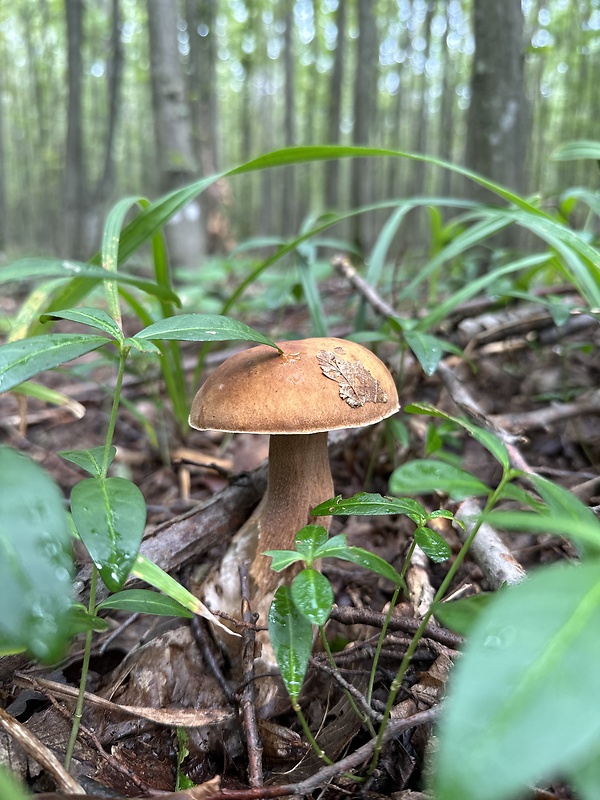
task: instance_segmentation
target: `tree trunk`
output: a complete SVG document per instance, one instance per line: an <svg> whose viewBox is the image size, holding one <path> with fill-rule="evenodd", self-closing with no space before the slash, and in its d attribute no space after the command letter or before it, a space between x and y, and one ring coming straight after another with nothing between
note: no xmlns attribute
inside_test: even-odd
<svg viewBox="0 0 600 800"><path fill-rule="evenodd" d="M193 181L198 174L193 149L191 119L186 101L185 84L178 48L178 6L171 0L147 0L149 41L150 49L150 71L156 142L157 165L161 192L168 192ZM190 266L197 265L204 255L204 241L199 202L189 203L167 226L166 231L170 255L174 264Z"/></svg>
<svg viewBox="0 0 600 800"><path fill-rule="evenodd" d="M87 201L85 194L86 183L83 144L82 117L82 61L81 52L83 32L83 18L85 6L82 0L65 0L68 58L68 98L65 170L63 248L66 254L74 258L84 258L88 255L84 252L85 243L84 230L85 208Z"/></svg>
<svg viewBox="0 0 600 800"><path fill-rule="evenodd" d="M287 148L295 145L295 85L294 40L293 35L294 23L293 0L287 0L285 8L284 23L285 27L283 51L284 67L284 143ZM296 189L296 176L294 167L288 167L283 170L282 219L282 232L287 236L291 236L296 230L296 208L297 204Z"/></svg>
<svg viewBox="0 0 600 800"><path fill-rule="evenodd" d="M525 169L527 113L524 85L523 16L520 0L505 0L501 4L495 0L474 0L473 22L475 45L471 82L471 100L468 115L466 161L469 168L518 192L526 192L527 184ZM482 192L473 186L472 195L481 199ZM490 195L484 192L485 199L490 200Z"/></svg>
<svg viewBox="0 0 600 800"><path fill-rule="evenodd" d="M336 16L336 24L337 32L334 62L330 83L327 134L327 144L340 144L340 133L343 93L343 84L345 69L346 45L346 0L339 0ZM338 205L339 191L339 160L336 159L326 163L325 174L325 204L327 209L336 209Z"/></svg>
<svg viewBox="0 0 600 800"><path fill-rule="evenodd" d="M7 196L5 158L4 135L4 124L3 105L0 101L0 260L2 260L2 252L6 246L7 242L6 238L7 232L6 218L7 206L6 200ZM3 97L3 90L2 73L0 70L0 97Z"/></svg>
<svg viewBox="0 0 600 800"><path fill-rule="evenodd" d="M120 107L120 92L122 80L123 62L123 50L121 38L120 11L120 0L112 0L111 60L108 66L108 118L102 171L94 195L94 205L101 207L109 198L113 188L114 180L114 142Z"/></svg>
<svg viewBox="0 0 600 800"><path fill-rule="evenodd" d="M376 105L378 46L375 12L370 0L360 0L357 4L358 16L358 36L356 56L356 69L354 83L354 96L353 113L354 119L352 140L354 145L367 145L369 141L370 124L375 114ZM369 184L369 165L366 159L357 158L352 163L351 194L351 205L355 208L367 204L371 196ZM363 251L368 246L370 221L364 213L354 217L354 240Z"/></svg>

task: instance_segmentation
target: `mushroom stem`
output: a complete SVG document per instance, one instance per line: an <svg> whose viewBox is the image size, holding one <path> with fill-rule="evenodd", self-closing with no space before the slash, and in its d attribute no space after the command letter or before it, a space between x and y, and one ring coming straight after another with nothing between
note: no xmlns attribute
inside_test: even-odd
<svg viewBox="0 0 600 800"><path fill-rule="evenodd" d="M330 517L311 517L310 512L313 507L333 496L333 484L329 461L326 432L309 434L271 435L269 453L269 472L268 485L264 498L255 512L258 516L258 541L257 552L250 571L257 599L274 590L280 579L270 568L270 559L261 554L267 549L294 549L294 535L307 524L319 524L329 529Z"/></svg>

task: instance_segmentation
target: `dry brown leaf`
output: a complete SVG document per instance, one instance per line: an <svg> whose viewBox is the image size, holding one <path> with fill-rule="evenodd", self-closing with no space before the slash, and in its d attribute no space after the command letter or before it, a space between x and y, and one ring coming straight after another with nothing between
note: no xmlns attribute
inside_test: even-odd
<svg viewBox="0 0 600 800"><path fill-rule="evenodd" d="M322 350L317 355L318 362L324 375L338 383L340 396L351 408L358 408L363 406L367 403L386 403L388 399L386 393L382 388L380 383L363 366L359 361L353 363L341 358L333 352Z"/></svg>
<svg viewBox="0 0 600 800"><path fill-rule="evenodd" d="M230 709L221 707L213 708L196 709L188 708L166 709L132 706L115 703L97 695L86 692L84 696L87 703L113 712L122 713L149 720L158 724L170 726L179 726L189 728L202 727L221 723L234 715ZM77 690L73 687L63 685L56 682L38 678L32 682L26 675L18 675L18 682L34 683L58 696L74 699L77 697Z"/></svg>

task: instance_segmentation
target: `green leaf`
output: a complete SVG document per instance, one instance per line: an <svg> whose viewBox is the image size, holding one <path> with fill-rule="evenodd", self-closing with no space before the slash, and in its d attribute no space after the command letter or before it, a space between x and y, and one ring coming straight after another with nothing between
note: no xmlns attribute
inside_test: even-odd
<svg viewBox="0 0 600 800"><path fill-rule="evenodd" d="M85 633L89 631L101 632L105 632L111 628L107 621L95 615L90 614L88 610L81 603L74 603L70 611L69 618L69 629L72 636L81 633Z"/></svg>
<svg viewBox="0 0 600 800"><path fill-rule="evenodd" d="M398 572L384 559L368 551L361 548L350 546L342 547L328 548L326 552L319 553L319 557L334 557L360 565L381 576L388 579L398 586L402 583L402 579Z"/></svg>
<svg viewBox="0 0 600 800"><path fill-rule="evenodd" d="M102 473L102 466L106 448L102 446L84 450L72 450L58 451L57 454L66 460L77 465L95 477L101 477ZM112 463L116 454L116 448L111 445L109 449L109 457L107 467Z"/></svg>
<svg viewBox="0 0 600 800"><path fill-rule="evenodd" d="M318 547L314 554L315 559L327 557L330 551L347 547L347 535L342 533L343 534L338 534L330 538Z"/></svg>
<svg viewBox="0 0 600 800"><path fill-rule="evenodd" d="M123 340L123 334L116 322L105 312L101 309L96 309L92 307L83 307L79 308L55 311L41 315L40 320L43 323L51 320L60 319L64 319L84 324L97 329L102 330L119 341Z"/></svg>
<svg viewBox="0 0 600 800"><path fill-rule="evenodd" d="M179 603L193 613L204 617L230 635L235 636L240 636L225 626L205 607L201 601L161 568L145 556L139 553L131 570L131 574L152 586Z"/></svg>
<svg viewBox="0 0 600 800"><path fill-rule="evenodd" d="M63 654L70 635L69 616L72 602L71 589L71 576L73 569L71 541L62 493L48 474L29 458L5 446L0 446L0 647L3 651L27 649L35 658L48 663L57 661Z"/></svg>
<svg viewBox="0 0 600 800"><path fill-rule="evenodd" d="M600 160L600 142L592 140L575 140L561 145L552 155L552 160L559 161L564 161L588 159L596 161Z"/></svg>
<svg viewBox="0 0 600 800"><path fill-rule="evenodd" d="M425 460L415 459L396 468L390 477L389 486L392 493L400 495L405 494L428 494L438 491L443 492L456 500L461 500L469 496L488 495L490 491L488 487L469 473L455 466L436 460Z"/></svg>
<svg viewBox="0 0 600 800"><path fill-rule="evenodd" d="M507 451L505 446L497 436L490 431L486 430L466 419L450 415L427 403L412 403L407 405L404 409L406 413L426 415L446 420L451 421L463 428L474 438L491 453L506 471L510 468L510 462Z"/></svg>
<svg viewBox="0 0 600 800"><path fill-rule="evenodd" d="M574 521L572 517L563 515L559 516L522 511L493 511L485 518L491 525L511 531L554 534L567 537L583 548L587 554L600 555L600 523L593 515L587 520Z"/></svg>
<svg viewBox="0 0 600 800"><path fill-rule="evenodd" d="M600 562L592 561L584 565L560 565L541 569L523 583L506 589L494 597L471 633L462 657L455 666L450 694L438 728L438 743L434 764L434 794L437 800L503 800L527 792L528 785L549 779L598 752L600 737L600 718L590 700L600 696L600 636Z"/></svg>
<svg viewBox="0 0 600 800"><path fill-rule="evenodd" d="M316 558L316 553L320 547L328 541L328 534L325 528L319 525L307 525L299 531L295 536L295 546L305 562L310 566Z"/></svg>
<svg viewBox="0 0 600 800"><path fill-rule="evenodd" d="M149 326L136 334L133 338L145 340L149 339L193 341L222 341L239 340L256 342L267 345L279 350L277 346L272 340L241 322L224 316L212 314L183 314L161 320Z"/></svg>
<svg viewBox="0 0 600 800"><path fill-rule="evenodd" d="M159 347L154 344L153 342L140 339L136 339L132 337L124 339L123 343L125 346L134 348L140 352L144 353L148 353L156 355L160 355L161 351Z"/></svg>
<svg viewBox="0 0 600 800"><path fill-rule="evenodd" d="M20 783L4 765L0 765L0 797L12 800L30 800L31 796L25 790Z"/></svg>
<svg viewBox="0 0 600 800"><path fill-rule="evenodd" d="M441 624L463 636L469 636L474 626L480 619L487 606L497 593L483 593L474 596L448 602L443 602L436 604L433 610L433 615Z"/></svg>
<svg viewBox="0 0 600 800"><path fill-rule="evenodd" d="M83 334L51 334L10 342L0 346L0 392L5 392L43 371L56 367L106 345L110 340L102 336Z"/></svg>
<svg viewBox="0 0 600 800"><path fill-rule="evenodd" d="M409 517L418 524L427 517L427 512L419 503L411 498L400 498L384 496L377 493L368 493L362 492L344 500L341 495L331 500L323 502L312 510L311 514L316 516L337 515L380 515L403 514Z"/></svg>
<svg viewBox="0 0 600 800"><path fill-rule="evenodd" d="M439 533L427 527L419 526L414 533L415 541L424 553L435 563L440 563L450 558L451 554L451 548Z"/></svg>
<svg viewBox="0 0 600 800"><path fill-rule="evenodd" d="M105 584L112 591L118 591L127 579L137 555L143 534L146 518L146 507L144 497L137 486L124 478L112 477L106 479L98 478L84 479L74 486L71 495L71 513L77 530L92 559L98 568Z"/></svg>
<svg viewBox="0 0 600 800"><path fill-rule="evenodd" d="M598 788L600 785L600 754L596 753L582 763L575 764L571 766L568 772L568 780L570 785L575 789L577 796L580 800L597 800L598 792Z"/></svg>
<svg viewBox="0 0 600 800"><path fill-rule="evenodd" d="M571 518L573 524L596 525L600 536L600 522L589 507L585 505L569 490L541 476L528 473L527 478L534 486L548 507L552 515L559 518Z"/></svg>
<svg viewBox="0 0 600 800"><path fill-rule="evenodd" d="M434 374L437 367L447 346L439 339L433 335L411 330L404 330L403 334L406 341L421 365L426 375L430 376Z"/></svg>
<svg viewBox="0 0 600 800"><path fill-rule="evenodd" d="M303 558L297 551L283 550L268 550L263 552L263 555L270 557L272 559L271 568L276 572L282 571L292 564L303 560Z"/></svg>
<svg viewBox="0 0 600 800"><path fill-rule="evenodd" d="M51 277L59 277L67 279L79 278L91 283L105 280L116 281L133 286L146 293L175 303L180 306L179 298L171 290L127 273L112 273L97 266L75 261L49 258L22 258L0 270L0 284L12 282L20 282L35 279ZM64 301L70 299L65 292ZM77 296L74 296L74 302L77 302ZM62 305L71 305L67 302Z"/></svg>
<svg viewBox="0 0 600 800"><path fill-rule="evenodd" d="M126 611L132 613L136 612L155 615L191 618L195 615L180 603L172 598L150 590L142 589L133 589L119 592L108 597L97 606L97 610L110 609Z"/></svg>
<svg viewBox="0 0 600 800"><path fill-rule="evenodd" d="M323 574L313 569L305 569L296 575L291 585L291 594L294 604L300 613L311 623L321 626L325 624L330 614L334 598L333 590L329 581Z"/></svg>
<svg viewBox="0 0 600 800"><path fill-rule="evenodd" d="M276 592L269 611L268 620L268 627L270 639L279 667L282 679L293 703L297 703L306 672L313 644L313 632L312 625L305 616L298 611L292 599L290 586L280 586Z"/></svg>

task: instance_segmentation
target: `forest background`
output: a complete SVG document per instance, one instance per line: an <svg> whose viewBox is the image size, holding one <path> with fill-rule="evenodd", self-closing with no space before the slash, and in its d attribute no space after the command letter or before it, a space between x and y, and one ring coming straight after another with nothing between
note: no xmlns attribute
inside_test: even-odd
<svg viewBox="0 0 600 800"><path fill-rule="evenodd" d="M600 52L600 0L237 0L20 0L0 5L0 259L9 260L25 252L86 259L98 248L103 217L113 201L124 194L155 196L275 148L305 144L362 144L422 153L464 165L520 193L535 192L554 205L562 188L598 180L586 162L552 162L551 153L561 142L594 137ZM192 267L211 251L223 253L250 236L292 237L311 213L347 209L390 198L424 196L462 196L473 191L460 176L403 159L351 160L265 171L218 183L203 195L201 208L192 204L170 224L172 261ZM360 215L347 235L365 251L374 240L383 218ZM423 230L409 222L400 245L404 249L423 239Z"/></svg>

